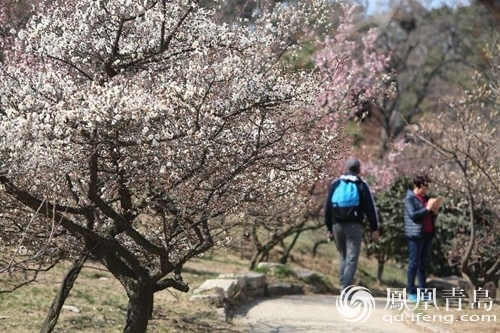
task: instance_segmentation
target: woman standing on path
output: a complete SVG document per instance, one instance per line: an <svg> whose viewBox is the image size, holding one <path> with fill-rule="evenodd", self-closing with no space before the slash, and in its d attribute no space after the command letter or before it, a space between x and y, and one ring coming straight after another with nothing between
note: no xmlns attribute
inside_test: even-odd
<svg viewBox="0 0 500 333"><path fill-rule="evenodd" d="M408 190L404 202L404 229L407 240L409 253L409 262L407 275L408 301L413 302L418 302L417 289L415 285L415 278L418 277L418 287L422 292L426 285L427 269L429 265L433 238L435 233L435 222L438 212L439 206L437 200L428 196L427 194L430 184L430 179L425 175L418 175L413 180L413 190Z"/></svg>

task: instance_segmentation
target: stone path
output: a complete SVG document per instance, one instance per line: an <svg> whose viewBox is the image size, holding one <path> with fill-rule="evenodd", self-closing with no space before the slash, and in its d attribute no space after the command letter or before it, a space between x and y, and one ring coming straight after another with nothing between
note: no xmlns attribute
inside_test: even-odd
<svg viewBox="0 0 500 333"><path fill-rule="evenodd" d="M248 328L245 332L258 333L298 333L302 332L313 333L333 332L338 333L366 332L377 333L420 333L423 331L402 322L395 322L389 323L387 315L398 315L395 310L385 309L387 301L385 298L375 298L375 310L367 320L361 323L350 323L342 318L336 308L336 302L337 296L305 295L295 295L271 299L260 299L241 307L236 314L234 321L238 326Z"/></svg>

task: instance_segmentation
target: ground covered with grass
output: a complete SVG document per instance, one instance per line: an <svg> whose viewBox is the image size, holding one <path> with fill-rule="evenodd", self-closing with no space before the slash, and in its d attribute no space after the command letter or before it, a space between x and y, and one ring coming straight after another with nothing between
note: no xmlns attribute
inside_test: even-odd
<svg viewBox="0 0 500 333"><path fill-rule="evenodd" d="M55 332L85 332L89 333L106 332L122 332L126 317L127 303L127 297L124 289L117 280L98 263L94 262L88 262L78 278L65 304L68 308L62 310ZM0 294L0 332L18 333L33 332L38 332L66 270L70 267L70 263L65 261L49 272L40 274L36 282L10 293ZM212 307L203 303L194 303L189 300L190 293L187 294L173 290L166 290L156 294L153 318L150 322L148 332L168 333L175 332L241 332L220 319L221 315ZM198 286L206 279L215 277L219 274L218 270L224 270L236 271L244 269L243 263L233 262L216 258L208 259L199 258L194 260L183 275L185 280L194 287Z"/></svg>
<svg viewBox="0 0 500 333"><path fill-rule="evenodd" d="M229 333L246 332L243 328L224 322L222 311L208 304L189 301L192 291L203 283L206 279L215 278L222 273L237 273L249 271L251 252L235 249L207 254L191 261L184 267L183 278L191 287L191 292L185 293L172 290L166 290L155 294L154 312L148 328L148 333L201 332L225 332ZM62 310L55 332L67 332L105 333L122 332L126 320L127 299L124 289L117 280L98 263L89 261L78 278L65 305L73 307ZM38 332L54 296L64 275L70 266L71 262L63 262L50 271L40 274L36 282L10 293L0 293L0 332L17 333ZM320 231L310 231L301 236L290 256L287 266L305 268L318 272L328 285L338 288L338 253L333 243L326 243L318 247L317 255L312 257L312 249L315 242L322 239L325 235ZM375 294L384 295L388 288L404 288L406 273L405 269L393 263L386 264L382 283L377 283L376 278L377 264L375 260L361 255L357 277L357 282L368 287ZM479 331L500 332L500 328L497 323L462 322L450 324L436 323L453 332L466 332L481 327ZM285 269L282 273L268 276L268 281L292 281L294 277L287 273L291 269ZM276 248L270 255L268 261L276 262L281 258L282 248ZM0 279L9 279L3 275Z"/></svg>

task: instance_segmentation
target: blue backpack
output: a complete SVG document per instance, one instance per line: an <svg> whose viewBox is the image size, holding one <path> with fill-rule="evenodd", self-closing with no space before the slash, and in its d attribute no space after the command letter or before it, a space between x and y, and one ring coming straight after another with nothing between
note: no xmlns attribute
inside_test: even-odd
<svg viewBox="0 0 500 333"><path fill-rule="evenodd" d="M339 183L331 197L331 202L333 209L333 216L335 220L340 221L355 221L359 220L362 216L359 210L360 204L360 194L359 181L353 181L341 179Z"/></svg>

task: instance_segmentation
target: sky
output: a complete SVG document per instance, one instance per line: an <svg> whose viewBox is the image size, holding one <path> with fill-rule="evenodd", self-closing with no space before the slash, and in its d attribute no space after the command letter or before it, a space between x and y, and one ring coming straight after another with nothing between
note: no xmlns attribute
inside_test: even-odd
<svg viewBox="0 0 500 333"><path fill-rule="evenodd" d="M368 8L368 14L372 14L384 11L388 9L390 3L404 2L404 0L356 0L354 1L365 6ZM431 9L440 7L445 5L454 8L458 6L466 6L470 4L469 0L417 0L425 7Z"/></svg>

